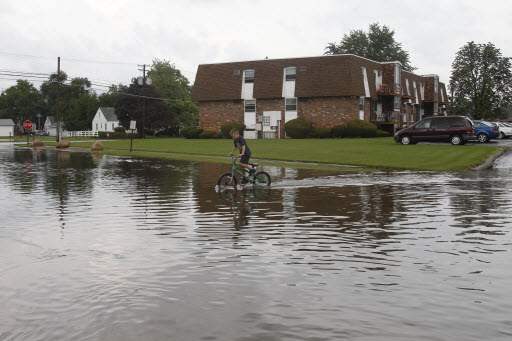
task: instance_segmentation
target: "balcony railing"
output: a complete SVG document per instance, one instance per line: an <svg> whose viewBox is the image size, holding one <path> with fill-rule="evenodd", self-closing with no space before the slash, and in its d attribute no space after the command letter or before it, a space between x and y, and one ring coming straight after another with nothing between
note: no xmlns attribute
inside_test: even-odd
<svg viewBox="0 0 512 341"><path fill-rule="evenodd" d="M401 86L399 85L391 85L383 84L377 89L377 93L378 95L391 96L401 95Z"/></svg>
<svg viewBox="0 0 512 341"><path fill-rule="evenodd" d="M376 122L391 122L393 119L392 112L384 112L380 113L372 113L371 116L371 121Z"/></svg>

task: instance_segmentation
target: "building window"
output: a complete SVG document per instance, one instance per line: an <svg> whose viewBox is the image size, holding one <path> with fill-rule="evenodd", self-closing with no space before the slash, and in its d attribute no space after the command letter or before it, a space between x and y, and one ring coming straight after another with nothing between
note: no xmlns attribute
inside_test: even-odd
<svg viewBox="0 0 512 341"><path fill-rule="evenodd" d="M112 123L112 130L114 130L114 123Z"/></svg>
<svg viewBox="0 0 512 341"><path fill-rule="evenodd" d="M270 116L263 116L263 126L270 126Z"/></svg>
<svg viewBox="0 0 512 341"><path fill-rule="evenodd" d="M96 130L100 130L98 128L98 123L96 123L95 126L96 126Z"/></svg>
<svg viewBox="0 0 512 341"><path fill-rule="evenodd" d="M285 70L285 80L288 81L294 81L296 78L296 67L286 67Z"/></svg>
<svg viewBox="0 0 512 341"><path fill-rule="evenodd" d="M286 98L285 101L285 110L288 111L296 111L297 109L297 98Z"/></svg>
<svg viewBox="0 0 512 341"><path fill-rule="evenodd" d="M365 98L364 96L360 96L359 99L358 103L359 109L360 111L364 111Z"/></svg>
<svg viewBox="0 0 512 341"><path fill-rule="evenodd" d="M245 100L244 108L245 112L256 112L256 100Z"/></svg>
<svg viewBox="0 0 512 341"><path fill-rule="evenodd" d="M247 69L249 70L244 70L244 82L247 83L254 83L255 73L256 72L252 69Z"/></svg>

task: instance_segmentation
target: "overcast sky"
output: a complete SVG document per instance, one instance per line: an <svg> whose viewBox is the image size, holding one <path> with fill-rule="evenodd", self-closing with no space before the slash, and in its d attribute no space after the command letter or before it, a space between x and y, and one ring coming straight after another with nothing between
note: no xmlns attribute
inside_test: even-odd
<svg viewBox="0 0 512 341"><path fill-rule="evenodd" d="M438 73L444 82L448 82L451 62L458 48L468 41L484 42L492 41L508 56L512 56L512 1L392 1L337 1L331 0L299 1L258 0L236 1L221 0L133 1L82 0L64 1L51 0L39 1L0 0L0 69L47 73L56 71L56 56L62 56L62 69L72 76L85 76L97 81L120 82L126 83L137 74L137 63L150 63L155 58L172 60L193 83L197 65L203 63L272 58L322 55L327 42L339 41L343 34L358 28L366 29L371 22L386 24L396 31L396 39L410 52L412 63L420 74ZM15 81L0 79L0 91L6 88ZM78 60L112 62L116 63L79 62Z"/></svg>

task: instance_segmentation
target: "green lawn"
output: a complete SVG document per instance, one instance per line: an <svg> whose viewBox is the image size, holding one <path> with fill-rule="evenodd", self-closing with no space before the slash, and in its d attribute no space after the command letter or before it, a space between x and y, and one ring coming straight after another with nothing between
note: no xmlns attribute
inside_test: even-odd
<svg viewBox="0 0 512 341"><path fill-rule="evenodd" d="M404 146L395 143L392 138L375 138L373 139L312 139L296 140L292 139L280 140L247 140L255 158L271 160L312 162L324 164L334 164L358 166L374 168L448 171L467 169L478 165L494 154L501 150L497 147L470 144L463 146L453 146L446 144L424 144ZM233 144L230 140L214 139L191 140L175 138L134 139L134 151L131 155L152 157L173 158L177 155L181 158L203 160L226 161ZM115 140L103 142L105 148L104 153L118 155L130 155L129 149L129 140ZM89 148L92 142L76 142L71 146Z"/></svg>

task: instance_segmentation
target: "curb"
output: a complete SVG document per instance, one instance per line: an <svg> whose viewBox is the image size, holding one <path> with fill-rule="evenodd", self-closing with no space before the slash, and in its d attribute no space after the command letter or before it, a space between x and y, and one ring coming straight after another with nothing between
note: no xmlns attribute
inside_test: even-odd
<svg viewBox="0 0 512 341"><path fill-rule="evenodd" d="M505 148L495 153L489 157L481 164L472 168L472 170L476 171L487 170L492 168L494 164L495 161L500 157L507 153L512 151L512 148Z"/></svg>

